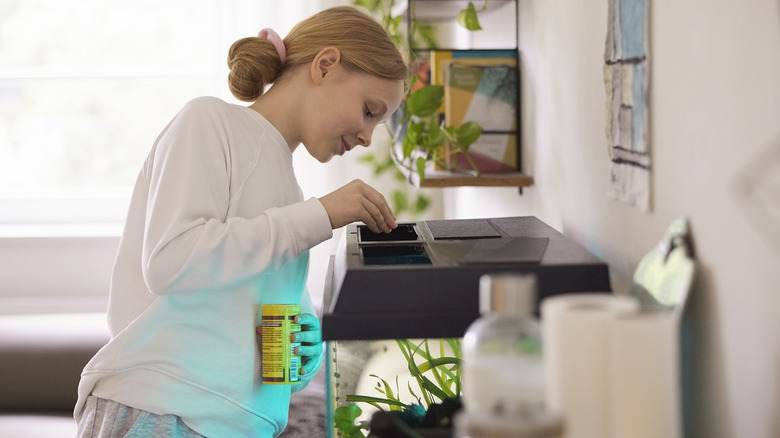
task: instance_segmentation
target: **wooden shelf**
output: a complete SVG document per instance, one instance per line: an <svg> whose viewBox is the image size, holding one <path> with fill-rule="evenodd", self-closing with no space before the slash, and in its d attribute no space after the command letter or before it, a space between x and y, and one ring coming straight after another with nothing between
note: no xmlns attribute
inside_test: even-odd
<svg viewBox="0 0 780 438"><path fill-rule="evenodd" d="M533 185L533 177L518 172L497 174L482 174L478 177L469 174L449 171L428 171L424 179L420 181L419 176L415 173L408 176L411 183L418 187L431 188L472 186L477 187L528 187Z"/></svg>

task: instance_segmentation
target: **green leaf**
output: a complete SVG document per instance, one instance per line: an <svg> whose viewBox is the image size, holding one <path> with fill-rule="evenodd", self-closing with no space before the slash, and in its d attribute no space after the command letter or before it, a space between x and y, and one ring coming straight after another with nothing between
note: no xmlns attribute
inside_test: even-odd
<svg viewBox="0 0 780 438"><path fill-rule="evenodd" d="M455 383L456 387L454 392L457 394L461 394L461 378L460 365L450 367L449 373L450 377ZM460 340L456 338L446 338L445 340L450 347L451 352L454 357L460 360L462 359L461 347Z"/></svg>
<svg viewBox="0 0 780 438"><path fill-rule="evenodd" d="M380 0L354 0L354 4L358 6L361 6L372 12L376 12L379 8Z"/></svg>
<svg viewBox="0 0 780 438"><path fill-rule="evenodd" d="M440 129L438 125L433 125L428 133L427 141L422 145L426 150L430 151L434 151L448 143L448 139L444 131Z"/></svg>
<svg viewBox="0 0 780 438"><path fill-rule="evenodd" d="M358 158L358 161L364 163L369 164L373 164L375 161L375 156L372 154L367 154L362 156Z"/></svg>
<svg viewBox="0 0 780 438"><path fill-rule="evenodd" d="M422 195L418 195L415 201L413 211L414 214L419 214L426 210L429 206L431 202L430 198L426 196Z"/></svg>
<svg viewBox="0 0 780 438"><path fill-rule="evenodd" d="M411 123L408 127L402 143L403 153L404 158L410 158L413 151L417 146L419 142L424 125L425 124L421 122Z"/></svg>
<svg viewBox="0 0 780 438"><path fill-rule="evenodd" d="M446 338L445 340L450 347L453 353L453 356L460 359L461 357L460 341L456 338Z"/></svg>
<svg viewBox="0 0 780 438"><path fill-rule="evenodd" d="M404 192L399 190L395 190L392 194L393 208L396 215L402 213L408 209L408 201L407 197Z"/></svg>
<svg viewBox="0 0 780 438"><path fill-rule="evenodd" d="M462 26L467 29L471 31L482 30L478 19L477 12L473 4L474 3L469 2L468 6L464 9L459 12L457 16L457 22Z"/></svg>
<svg viewBox="0 0 780 438"><path fill-rule="evenodd" d="M428 341L426 340L424 344L425 348L425 354L427 361L426 363L430 364L430 370L434 377L438 386L436 386L445 393L447 397L453 397L456 395L451 390L451 381L443 376L442 371L438 368L442 365L432 365L433 362L442 359L449 359L447 358L433 358L430 352ZM443 355L443 344L440 342L440 354ZM446 372L446 366L444 370Z"/></svg>
<svg viewBox="0 0 780 438"><path fill-rule="evenodd" d="M443 102L444 92L444 87L440 85L427 85L410 94L407 99L407 109L411 115L419 117L427 117L433 115L441 106Z"/></svg>
<svg viewBox="0 0 780 438"><path fill-rule="evenodd" d="M342 434L346 438L364 438L360 426L355 424L355 420L362 414L362 409L354 403L347 406L342 406L337 408L334 414L334 425Z"/></svg>
<svg viewBox="0 0 780 438"><path fill-rule="evenodd" d="M429 48L434 49L438 48L438 41L436 27L431 24L417 22L415 26L415 33L422 42L422 46ZM415 45L420 45L418 40Z"/></svg>
<svg viewBox="0 0 780 438"><path fill-rule="evenodd" d="M461 360L457 358L451 357L439 357L437 358L432 358L428 360L417 365L418 370L422 373L432 369L439 367L443 365L452 364L461 365Z"/></svg>
<svg viewBox="0 0 780 438"><path fill-rule="evenodd" d="M424 376L420 376L421 381L422 379L424 389L426 390L441 400L446 400L444 399L451 397L445 391L440 388L428 378Z"/></svg>
<svg viewBox="0 0 780 438"><path fill-rule="evenodd" d="M409 339L396 339L396 342L405 358L406 359L408 368L411 374L415 379L422 392L422 396L425 398L426 405L430 405L432 401L427 390L424 387L424 383L419 372L415 372L416 368L414 357L415 353L418 349ZM418 165L419 165L422 158L418 159ZM423 166L424 164L424 158L423 161Z"/></svg>
<svg viewBox="0 0 780 438"><path fill-rule="evenodd" d="M426 160L422 157L418 157L416 161L416 165L417 173L419 177L420 181L422 181L425 177Z"/></svg>
<svg viewBox="0 0 780 438"><path fill-rule="evenodd" d="M409 346L408 348L409 340L407 339L396 339L396 343L407 361L410 359L409 352Z"/></svg>
<svg viewBox="0 0 780 438"><path fill-rule="evenodd" d="M374 170L376 175L379 175L387 171L394 170L398 170L392 158L388 156L383 162L376 162L374 165Z"/></svg>
<svg viewBox="0 0 780 438"><path fill-rule="evenodd" d="M419 354L430 361L432 358L428 350L427 339L422 342L420 346L416 346L412 347L410 343L406 343L412 353L410 356L412 360L407 360L408 368L412 376L416 378L421 388L425 391L426 401L430 404L431 400L427 396L427 392L442 400L450 396L446 391L438 386L426 377L414 361L414 355ZM425 344L425 349L420 347Z"/></svg>
<svg viewBox="0 0 780 438"><path fill-rule="evenodd" d="M399 29L404 15L400 15L396 17L388 17L387 26L388 32L391 34L398 34Z"/></svg>
<svg viewBox="0 0 780 438"><path fill-rule="evenodd" d="M381 393L387 397L387 400L401 403L399 398L395 394L390 386L387 381L374 374L369 375L381 381L382 387L375 388ZM389 405L391 410L400 410L400 407L393 405ZM398 378L396 375L396 385Z"/></svg>
<svg viewBox="0 0 780 438"><path fill-rule="evenodd" d="M409 394L410 393L413 397L417 399L417 403L420 404L422 404L422 402L419 396L417 396L413 389L411 385L411 381L409 381L407 382Z"/></svg>
<svg viewBox="0 0 780 438"><path fill-rule="evenodd" d="M461 125L456 131L455 135L457 143L465 150L481 136L483 129L478 123L474 122L466 122Z"/></svg>
<svg viewBox="0 0 780 438"><path fill-rule="evenodd" d="M397 406L402 408L406 408L409 406L399 401L377 397L368 396L360 395L347 395L346 400L350 402L362 402L374 404L385 404L389 406Z"/></svg>

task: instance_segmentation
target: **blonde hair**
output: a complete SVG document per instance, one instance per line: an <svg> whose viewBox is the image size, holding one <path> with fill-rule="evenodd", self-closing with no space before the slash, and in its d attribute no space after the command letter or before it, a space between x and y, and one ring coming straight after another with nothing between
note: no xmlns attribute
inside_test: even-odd
<svg viewBox="0 0 780 438"><path fill-rule="evenodd" d="M233 43L228 54L228 65L230 69L228 83L231 93L238 99L248 102L254 101L262 95L267 85L271 84L283 73L300 65L310 63L321 50L327 47L336 47L341 53L341 62L346 68L367 73L380 78L408 82L410 71L400 52L381 25L369 15L348 5L324 10L298 23L283 40L286 51L286 60L283 65L274 45L264 38L252 37L243 38Z"/></svg>

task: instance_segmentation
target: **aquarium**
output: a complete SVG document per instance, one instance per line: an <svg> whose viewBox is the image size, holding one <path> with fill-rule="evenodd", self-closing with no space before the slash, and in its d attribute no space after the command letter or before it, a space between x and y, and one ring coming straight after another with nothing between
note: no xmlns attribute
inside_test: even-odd
<svg viewBox="0 0 780 438"><path fill-rule="evenodd" d="M403 223L389 234L378 234L359 224L348 225L328 268L322 310L323 339L326 343L325 363L329 436L337 437L339 424L367 422L378 408L398 414L422 416L431 404L445 411L455 407L451 400L460 393L460 340L469 326L479 315L479 280L482 275L509 272L535 274L538 280L537 302L548 296L573 292L605 293L611 291L607 266L584 248L536 218L529 216L481 219L438 220ZM426 432L431 436L449 436Z"/></svg>

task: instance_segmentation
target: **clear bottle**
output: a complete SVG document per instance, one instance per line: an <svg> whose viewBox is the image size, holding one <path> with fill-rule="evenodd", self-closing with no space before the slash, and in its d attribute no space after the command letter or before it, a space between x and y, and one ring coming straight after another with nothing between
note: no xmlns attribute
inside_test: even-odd
<svg viewBox="0 0 780 438"><path fill-rule="evenodd" d="M464 410L456 420L456 437L558 437L562 431L562 425L558 418L545 413L545 382L539 321L534 315L537 291L537 280L534 274L501 274L497 275L484 275L480 280L480 316L466 331L463 341L462 388Z"/></svg>

